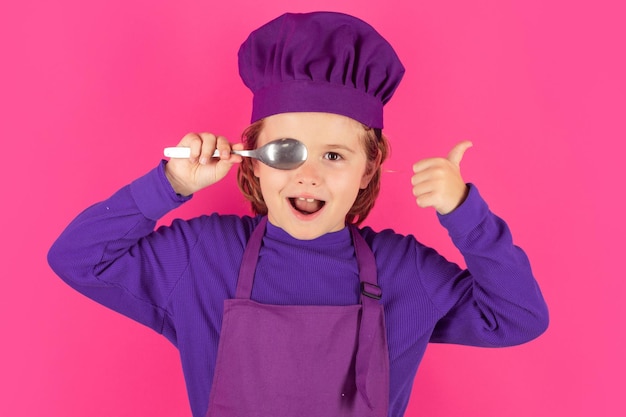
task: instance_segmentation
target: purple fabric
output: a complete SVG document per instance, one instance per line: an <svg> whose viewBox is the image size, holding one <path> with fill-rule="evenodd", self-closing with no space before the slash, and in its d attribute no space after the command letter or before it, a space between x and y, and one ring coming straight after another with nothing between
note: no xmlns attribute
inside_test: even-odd
<svg viewBox="0 0 626 417"><path fill-rule="evenodd" d="M362 307L360 332L358 338L358 347L355 366L357 388L369 407L373 408L370 389L381 389L376 386L385 383L385 406L388 406L388 382L389 378L388 359L388 351L386 339L386 331L384 321L384 311L379 301L382 297L382 292L378 284L376 263L372 251L354 226L350 226L351 234L358 266L361 292L360 299ZM382 352L385 356L384 370L373 374L369 371L371 366L382 363L380 356ZM367 384L367 380L374 381L374 384ZM373 415L381 415L380 411Z"/></svg>
<svg viewBox="0 0 626 417"><path fill-rule="evenodd" d="M390 44L368 24L359 19L345 14L330 12L314 12L302 14L285 14L273 20L251 33L239 50L239 69L242 80L254 94L253 103L252 122L274 114L289 112L324 112L345 115L373 128L383 128L383 105L387 103L402 79L404 68Z"/></svg>
<svg viewBox="0 0 626 417"><path fill-rule="evenodd" d="M212 214L187 220L176 220L169 226L154 230L157 219L185 201L176 195L165 178L162 164L105 200L83 211L64 231L51 248L48 259L55 272L72 287L89 297L161 333L178 347L193 415L203 417L207 411L221 326L224 300L234 298L238 274L245 246L259 218ZM533 339L545 331L548 321L548 312L526 256L513 242L507 224L490 211L475 186L471 186L467 200L452 213L439 219L464 257L468 270L447 261L432 249L422 245L412 236L402 236L391 230L375 231L367 226L359 230L375 256L384 309L390 367L389 416L399 417L404 414L416 372L429 341L491 347L516 345ZM252 300L263 304L328 305L354 305L359 301L358 267L349 228L309 241L297 241L281 229L268 224L256 269Z"/></svg>
<svg viewBox="0 0 626 417"><path fill-rule="evenodd" d="M250 417L313 416L380 417L388 412L389 367L382 304L362 294L361 305L334 306L296 305L270 305L258 303L250 300L258 257L266 228L267 217L256 227L246 247L237 283L236 298L224 300L224 316L218 350L217 361L207 417L245 416ZM376 265L371 251L358 233L353 233L354 240L361 281L376 287Z"/></svg>

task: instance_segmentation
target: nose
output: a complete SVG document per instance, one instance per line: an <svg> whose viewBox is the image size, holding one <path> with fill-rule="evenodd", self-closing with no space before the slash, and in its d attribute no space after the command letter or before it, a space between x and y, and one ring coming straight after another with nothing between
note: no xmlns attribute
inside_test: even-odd
<svg viewBox="0 0 626 417"><path fill-rule="evenodd" d="M322 179L321 171L319 166L314 161L307 159L301 166L296 169L295 176L298 184L313 186L317 186L321 183Z"/></svg>

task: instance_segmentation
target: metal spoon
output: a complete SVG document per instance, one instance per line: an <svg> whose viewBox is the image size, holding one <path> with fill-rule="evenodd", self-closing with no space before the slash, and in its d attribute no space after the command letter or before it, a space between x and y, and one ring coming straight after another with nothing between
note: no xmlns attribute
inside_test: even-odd
<svg viewBox="0 0 626 417"><path fill-rule="evenodd" d="M297 168L305 162L307 158L307 148L303 143L295 139L289 138L285 138L272 141L259 148L251 150L232 150L229 152L245 157L249 157L257 159L271 167L282 170L289 170ZM190 147L169 147L164 149L164 156L172 158L190 158ZM213 157L219 157L219 151L215 150Z"/></svg>

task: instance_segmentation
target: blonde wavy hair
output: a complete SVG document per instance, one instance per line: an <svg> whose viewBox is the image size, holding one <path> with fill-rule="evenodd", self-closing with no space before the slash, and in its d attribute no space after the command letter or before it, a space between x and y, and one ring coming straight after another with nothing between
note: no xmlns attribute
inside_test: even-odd
<svg viewBox="0 0 626 417"><path fill-rule="evenodd" d="M368 174L375 171L367 187L359 191L354 203L346 216L346 223L358 225L363 222L372 209L379 194L381 178L381 166L390 153L389 143L385 136L378 130L364 126L364 134L362 139L367 158L367 165L366 169ZM250 202L253 213L257 215L266 215L268 210L263 198L259 180L254 174L253 162L251 158L244 158L238 169L237 176L238 185L245 198ZM263 127L263 118L250 125L242 134L242 139L246 149L253 149L257 147L258 138Z"/></svg>

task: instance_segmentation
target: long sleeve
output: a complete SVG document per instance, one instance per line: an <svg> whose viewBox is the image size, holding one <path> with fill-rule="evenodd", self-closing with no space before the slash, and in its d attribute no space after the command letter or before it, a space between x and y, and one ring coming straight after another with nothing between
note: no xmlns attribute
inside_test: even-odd
<svg viewBox="0 0 626 417"><path fill-rule="evenodd" d="M534 339L546 330L548 323L548 310L532 271L527 255L514 244L510 230L504 221L492 213L474 186L470 185L470 192L466 201L452 213L439 217L441 224L447 229L452 240L463 256L467 266L467 270L460 270L438 283L424 275L425 285L434 303L445 314L437 323L430 341L492 347L516 345Z"/></svg>
<svg viewBox="0 0 626 417"><path fill-rule="evenodd" d="M144 238L153 233L157 219L187 200L175 194L164 177L163 164L121 189L109 198L86 209L71 222L52 246L48 254L48 262L56 273L73 288L104 305L132 318L160 332L163 326L167 299L188 262L190 249L195 243L193 233L181 233L181 228L187 227L182 223L176 228L163 228L148 239ZM178 234L178 239L171 239L171 234Z"/></svg>
<svg viewBox="0 0 626 417"><path fill-rule="evenodd" d="M234 297L239 268L247 240L261 218L213 215L175 221L169 226L155 229L156 220L186 201L174 193L166 178L162 165L124 187L109 198L88 208L72 221L50 249L48 259L55 272L73 288L102 304L160 332L175 344L179 349L193 415L205 415L211 387L221 328L223 300ZM547 326L547 310L525 254L514 245L507 225L490 211L473 185L465 202L452 213L440 219L466 260L468 270L463 270L411 236L402 236L389 229L378 233L367 227L360 230L375 254L385 313L390 360L390 415L399 416L404 413L416 371L429 341L484 346L504 346L518 344L538 336ZM252 299L265 304L348 305L358 302L358 268L348 228L310 241L298 241L279 228L268 224L255 278Z"/></svg>

